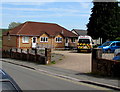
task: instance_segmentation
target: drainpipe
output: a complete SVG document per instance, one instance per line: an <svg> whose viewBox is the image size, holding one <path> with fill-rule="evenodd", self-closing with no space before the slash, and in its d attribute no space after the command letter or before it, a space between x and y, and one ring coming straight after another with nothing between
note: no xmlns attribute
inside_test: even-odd
<svg viewBox="0 0 120 92"><path fill-rule="evenodd" d="M54 44L53 43L54 39L53 41L53 36L51 36L52 40L51 38L52 43L51 46L52 51L54 46L53 47Z"/></svg>
<svg viewBox="0 0 120 92"><path fill-rule="evenodd" d="M20 47L20 34L19 36L19 49Z"/></svg>

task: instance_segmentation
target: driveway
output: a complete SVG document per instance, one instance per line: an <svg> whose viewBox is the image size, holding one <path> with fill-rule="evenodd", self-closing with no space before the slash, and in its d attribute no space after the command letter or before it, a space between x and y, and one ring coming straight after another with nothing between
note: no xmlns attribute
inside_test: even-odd
<svg viewBox="0 0 120 92"><path fill-rule="evenodd" d="M66 69L70 69L76 71L78 71L82 73L86 73L91 72L91 53L78 53L75 51L54 51L54 53L61 54L65 55L64 56L64 58L63 59L58 61L57 63L52 65L53 66L62 68Z"/></svg>

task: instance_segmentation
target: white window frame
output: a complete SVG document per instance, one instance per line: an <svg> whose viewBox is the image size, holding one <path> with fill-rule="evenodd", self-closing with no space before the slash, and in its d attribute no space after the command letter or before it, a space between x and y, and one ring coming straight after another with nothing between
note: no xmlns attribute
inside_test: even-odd
<svg viewBox="0 0 120 92"><path fill-rule="evenodd" d="M56 43L62 43L63 39L62 37L56 37L55 40ZM62 40L59 40L60 39Z"/></svg>
<svg viewBox="0 0 120 92"><path fill-rule="evenodd" d="M40 37L40 41L40 42L48 42L48 37ZM45 39L45 41L43 40L41 40L41 39Z"/></svg>
<svg viewBox="0 0 120 92"><path fill-rule="evenodd" d="M22 39L22 43L29 43L29 37L25 36L23 36ZM27 41L26 39L27 37Z"/></svg>

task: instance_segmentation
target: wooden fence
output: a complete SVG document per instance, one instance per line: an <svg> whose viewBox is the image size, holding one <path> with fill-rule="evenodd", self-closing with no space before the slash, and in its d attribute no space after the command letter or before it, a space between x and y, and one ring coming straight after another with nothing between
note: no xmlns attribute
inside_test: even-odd
<svg viewBox="0 0 120 92"><path fill-rule="evenodd" d="M14 49L13 48L9 50L3 50L2 53L2 57L5 58L9 58L21 60L30 61L42 64L49 64L51 61L51 49L47 48L45 48L44 53L46 54L41 54L37 52L40 50L36 49L32 50L32 54L30 50L31 49L27 49L25 52L23 49L16 49L18 48Z"/></svg>
<svg viewBox="0 0 120 92"><path fill-rule="evenodd" d="M94 73L103 75L107 76L111 76L120 77L120 62L115 60L102 59L102 49L93 49L92 54L92 72Z"/></svg>

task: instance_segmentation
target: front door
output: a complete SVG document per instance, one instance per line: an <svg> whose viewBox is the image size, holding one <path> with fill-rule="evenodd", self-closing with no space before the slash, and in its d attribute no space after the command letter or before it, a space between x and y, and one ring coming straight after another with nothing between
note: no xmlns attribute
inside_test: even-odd
<svg viewBox="0 0 120 92"><path fill-rule="evenodd" d="M65 38L65 46L68 47L69 43L69 39L67 38Z"/></svg>
<svg viewBox="0 0 120 92"><path fill-rule="evenodd" d="M37 37L33 37L32 40L32 48L36 48L37 44Z"/></svg>

